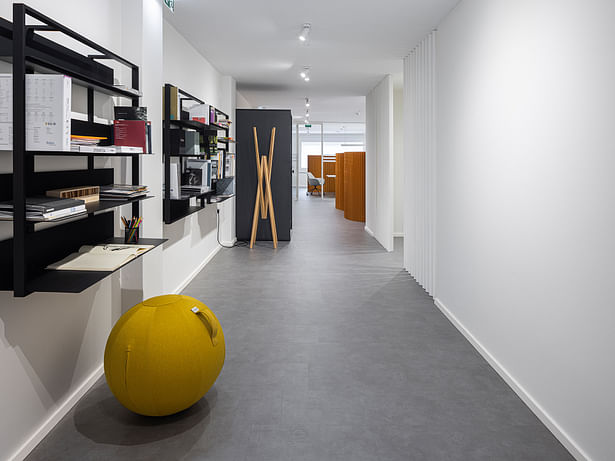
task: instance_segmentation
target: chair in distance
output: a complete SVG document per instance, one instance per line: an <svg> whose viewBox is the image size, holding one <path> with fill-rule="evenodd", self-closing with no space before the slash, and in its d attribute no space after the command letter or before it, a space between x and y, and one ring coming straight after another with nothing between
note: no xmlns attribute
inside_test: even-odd
<svg viewBox="0 0 615 461"><path fill-rule="evenodd" d="M314 191L315 192L319 192L318 188L323 186L325 182L323 178L316 178L311 172L307 172L307 190L306 195L312 195Z"/></svg>

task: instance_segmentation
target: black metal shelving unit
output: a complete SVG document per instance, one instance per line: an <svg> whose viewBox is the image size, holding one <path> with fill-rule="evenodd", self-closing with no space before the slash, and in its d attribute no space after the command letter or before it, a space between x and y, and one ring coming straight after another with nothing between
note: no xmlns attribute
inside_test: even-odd
<svg viewBox="0 0 615 461"><path fill-rule="evenodd" d="M218 140L218 143L225 143L226 147L215 146L215 150L223 152L217 168L222 173L216 178L212 178L212 190L204 193L181 193L179 198L171 198L170 183L171 178L170 171L170 165L173 158L179 158L182 171L184 167L183 159L190 158L211 159L211 146L209 142L209 136L217 136L219 131L224 131L224 136L228 138L229 128L215 123L206 124L193 120L171 119L171 88L175 85L165 84L164 89L163 142L164 172L163 210L163 217L165 224L171 224L203 209L207 204L212 203L212 199L215 195L217 182L221 179L225 179L225 166L228 153L228 141ZM178 146L172 146L172 130L181 130L188 129L197 131L202 138L200 155L179 153ZM177 88L179 99L178 113L182 113L184 102L190 102L201 104L205 104L205 102L181 89ZM228 115L215 108L216 114L223 115L226 119L230 119ZM197 198L197 205L191 205L191 198Z"/></svg>
<svg viewBox="0 0 615 461"><path fill-rule="evenodd" d="M102 154L56 151L26 151L26 99L25 74L35 72L60 73L71 77L73 84L87 87L87 121L72 120L72 129L84 135L98 136L102 134L112 139L113 126L94 123L94 93L98 92L130 99L133 106L139 106L139 68L134 64L24 4L13 4L13 23L0 19L0 57L13 63L13 173L0 175L0 200L12 200L14 209L13 224L13 238L0 241L0 252L3 256L0 266L0 289L13 291L15 297L23 297L34 292L78 293L99 281L113 272L67 271L50 271L44 267L78 250L81 245L115 242L114 232L115 214L111 211L128 203L103 200L87 206L88 212L79 219L71 219L43 226L26 220L26 197L45 194L46 190L73 186L110 184L114 182L113 169L94 169L94 157L98 156L131 158L133 184L140 183L140 154ZM88 158L86 170L41 172L35 172L34 161L36 156L59 156L84 157ZM85 56L42 36L37 32L58 32L83 44L97 53ZM131 69L132 90L114 87L114 69L99 63L103 60L111 60ZM133 215L140 216L140 202L146 197L131 201ZM166 239L141 239L142 243L160 246ZM28 19L37 21L36 25L27 24Z"/></svg>

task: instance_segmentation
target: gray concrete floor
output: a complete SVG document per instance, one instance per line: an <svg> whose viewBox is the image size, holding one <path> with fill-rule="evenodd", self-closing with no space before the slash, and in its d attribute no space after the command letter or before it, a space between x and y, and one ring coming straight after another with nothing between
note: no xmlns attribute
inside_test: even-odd
<svg viewBox="0 0 615 461"><path fill-rule="evenodd" d="M243 247L221 251L184 291L206 303L219 317L226 337L227 359L217 383L198 404L179 414L164 418L139 417L120 406L101 379L27 459L32 460L125 460L314 460L569 460L571 456L438 310L426 294L402 268L401 241L393 253L387 253L363 231L363 224L346 221L330 200L302 196L296 205L292 241L272 251L270 243L260 242L253 251Z"/></svg>

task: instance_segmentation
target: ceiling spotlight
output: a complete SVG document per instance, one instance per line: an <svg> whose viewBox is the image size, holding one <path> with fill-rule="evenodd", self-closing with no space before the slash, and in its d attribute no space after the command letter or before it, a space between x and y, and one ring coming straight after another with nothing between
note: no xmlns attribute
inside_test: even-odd
<svg viewBox="0 0 615 461"><path fill-rule="evenodd" d="M309 97L308 99L306 96L305 101L305 107L310 107Z"/></svg>
<svg viewBox="0 0 615 461"><path fill-rule="evenodd" d="M306 112L305 117L306 119L309 118L310 115L309 112L310 111Z"/></svg>
<svg viewBox="0 0 615 461"><path fill-rule="evenodd" d="M311 24L307 23L306 22L303 26L301 33L298 38L299 38L300 41L305 42L307 41L310 31L311 27Z"/></svg>
<svg viewBox="0 0 615 461"><path fill-rule="evenodd" d="M309 75L310 67L308 66L304 66L303 70L300 73L300 77L306 81L309 81Z"/></svg>

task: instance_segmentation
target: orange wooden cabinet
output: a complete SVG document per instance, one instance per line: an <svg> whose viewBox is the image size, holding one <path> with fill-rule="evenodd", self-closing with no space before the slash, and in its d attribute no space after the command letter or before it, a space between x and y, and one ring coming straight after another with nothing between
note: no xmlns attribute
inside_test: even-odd
<svg viewBox="0 0 615 461"><path fill-rule="evenodd" d="M344 177L343 181L344 187L344 217L349 220L365 222L365 152L347 152L343 154L344 172Z"/></svg>
<svg viewBox="0 0 615 461"><path fill-rule="evenodd" d="M342 210L344 209L344 154L339 152L336 156L336 165L335 172L336 176L335 181L336 205L335 205L337 209Z"/></svg>

